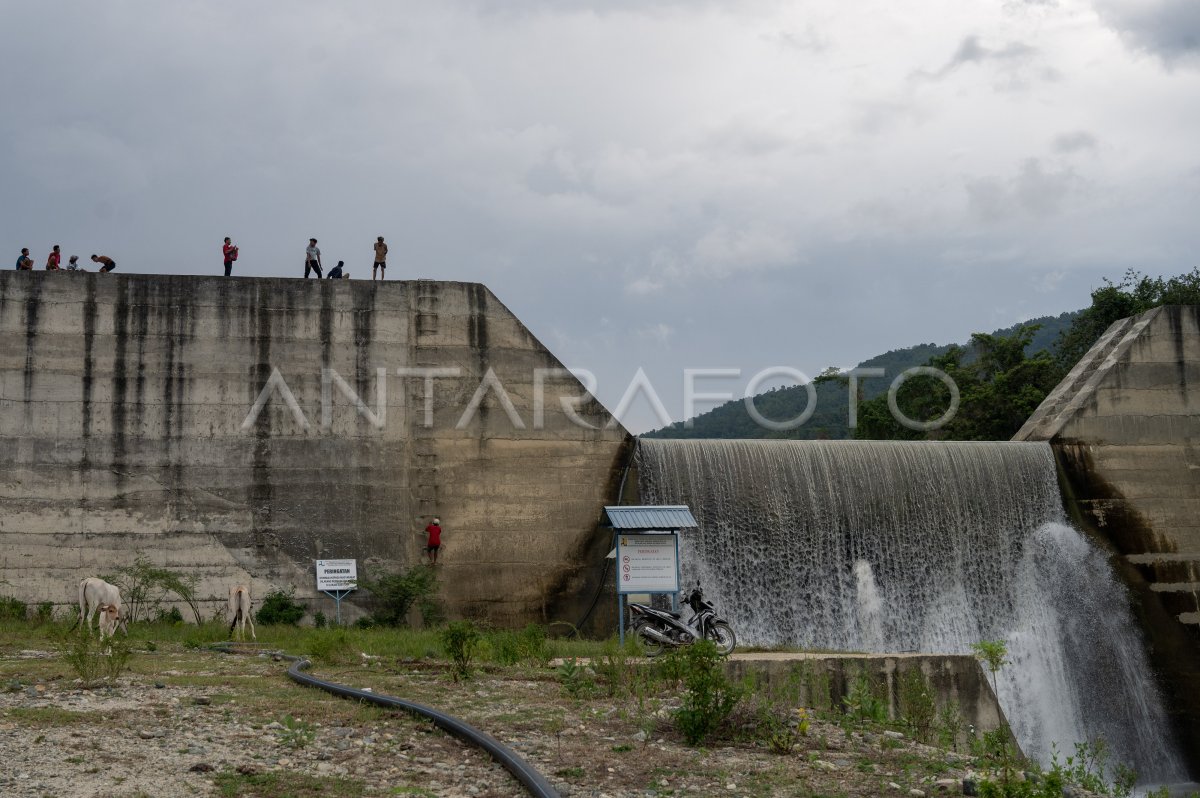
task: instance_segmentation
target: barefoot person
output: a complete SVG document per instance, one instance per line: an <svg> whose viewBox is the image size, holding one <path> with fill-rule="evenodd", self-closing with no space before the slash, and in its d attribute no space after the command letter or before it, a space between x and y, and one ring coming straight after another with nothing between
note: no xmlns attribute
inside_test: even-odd
<svg viewBox="0 0 1200 798"><path fill-rule="evenodd" d="M116 262L109 256L92 254L90 259L94 262L101 264L101 265L98 271L102 273L107 273L113 271L116 267Z"/></svg>
<svg viewBox="0 0 1200 798"><path fill-rule="evenodd" d="M61 270L61 262L60 245L54 245L51 252L48 257L45 267L47 271L54 270Z"/></svg>
<svg viewBox="0 0 1200 798"><path fill-rule="evenodd" d="M384 240L383 236L379 236L376 243L374 244L375 258L372 271L372 280L376 280L376 271L379 272L379 279L385 279L386 259L388 248Z"/></svg>
<svg viewBox="0 0 1200 798"><path fill-rule="evenodd" d="M15 269L18 270L33 270L34 266L34 260L29 256L29 252L28 248L22 248L19 256L16 262Z"/></svg>
<svg viewBox="0 0 1200 798"><path fill-rule="evenodd" d="M427 545L426 552L431 566L436 565L441 543L441 533L440 520L435 517L430 524L424 529L427 534Z"/></svg>

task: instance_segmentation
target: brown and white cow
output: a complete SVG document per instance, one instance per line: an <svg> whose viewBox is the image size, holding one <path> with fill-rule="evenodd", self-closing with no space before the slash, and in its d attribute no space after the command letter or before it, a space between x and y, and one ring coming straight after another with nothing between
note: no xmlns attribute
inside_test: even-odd
<svg viewBox="0 0 1200 798"><path fill-rule="evenodd" d="M231 587L229 592L228 615L230 619L230 634L237 627L237 640L244 640L245 625L249 621L252 639L257 640L252 615L252 601L249 587L240 584Z"/></svg>
<svg viewBox="0 0 1200 798"><path fill-rule="evenodd" d="M121 616L121 598L117 587L97 577L90 577L80 580L78 593L80 612L79 619L90 633L92 617L99 613L98 626L101 639L113 635L119 627L128 635L126 619Z"/></svg>

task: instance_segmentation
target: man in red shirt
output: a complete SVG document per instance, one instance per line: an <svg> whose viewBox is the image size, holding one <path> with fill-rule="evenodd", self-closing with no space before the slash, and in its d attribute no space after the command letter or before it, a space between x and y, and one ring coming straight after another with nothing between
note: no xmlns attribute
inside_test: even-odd
<svg viewBox="0 0 1200 798"><path fill-rule="evenodd" d="M61 262L60 245L54 245L46 263L46 270L61 270Z"/></svg>
<svg viewBox="0 0 1200 798"><path fill-rule="evenodd" d="M230 237L225 237L222 248L224 265L224 276L230 276L233 263L238 257L238 247L232 244Z"/></svg>
<svg viewBox="0 0 1200 798"><path fill-rule="evenodd" d="M428 536L426 552L431 566L436 565L441 543L441 531L440 522L438 518L434 518L432 521L425 529Z"/></svg>

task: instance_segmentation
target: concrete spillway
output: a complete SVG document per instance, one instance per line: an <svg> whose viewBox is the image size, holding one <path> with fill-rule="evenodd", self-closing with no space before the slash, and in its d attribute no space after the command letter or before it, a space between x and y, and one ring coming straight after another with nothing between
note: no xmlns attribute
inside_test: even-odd
<svg viewBox="0 0 1200 798"><path fill-rule="evenodd" d="M1001 670L999 696L1023 750L1049 765L1053 747L1070 752L1076 743L1103 737L1119 761L1134 767L1149 784L1179 781L1186 775L1125 593L1103 553L1065 522L1051 449L1047 444L948 442L644 441L638 445L639 491L644 502L690 505L701 527L680 541L686 578L698 577L746 642L763 645L792 644L845 651L969 653L972 642L1005 640L1011 663Z"/></svg>
<svg viewBox="0 0 1200 798"><path fill-rule="evenodd" d="M220 599L233 581L249 580L258 596L274 587L296 587L298 598L315 597L314 558L356 558L362 571L397 568L420 561L425 523L437 514L446 530L440 569L448 611L515 623L545 618L562 596L574 596L596 558L584 557L628 436L502 303L483 285L429 281L383 282L0 272L0 574L6 592L28 601L68 601L79 578L129 565L137 555L201 578L200 596Z"/></svg>

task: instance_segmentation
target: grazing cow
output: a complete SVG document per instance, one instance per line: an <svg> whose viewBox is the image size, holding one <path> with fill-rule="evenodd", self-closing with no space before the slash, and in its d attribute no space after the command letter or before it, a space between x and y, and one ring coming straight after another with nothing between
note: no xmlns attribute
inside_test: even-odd
<svg viewBox="0 0 1200 798"><path fill-rule="evenodd" d="M98 606L99 614L97 620L100 640L103 641L106 637L110 637L114 636L118 625L123 623L119 613L119 607L111 604L102 604Z"/></svg>
<svg viewBox="0 0 1200 798"><path fill-rule="evenodd" d="M244 640L245 625L249 621L252 639L257 640L252 615L252 604L250 591L248 587L244 585L231 586L229 593L228 613L231 621L230 632L232 634L236 625L238 629L237 640Z"/></svg>
<svg viewBox="0 0 1200 798"><path fill-rule="evenodd" d="M98 626L101 637L111 636L119 627L128 635L126 619L121 616L121 601L119 589L115 586L95 577L87 577L80 582L78 593L80 612L79 619L90 633L92 616L99 612Z"/></svg>

